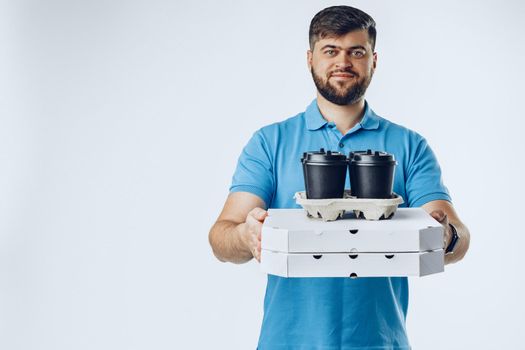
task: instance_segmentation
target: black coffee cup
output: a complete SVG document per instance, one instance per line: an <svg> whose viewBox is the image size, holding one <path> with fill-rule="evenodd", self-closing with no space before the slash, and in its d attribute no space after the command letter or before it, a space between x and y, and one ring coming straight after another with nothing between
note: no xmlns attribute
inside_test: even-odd
<svg viewBox="0 0 525 350"><path fill-rule="evenodd" d="M396 162L393 155L383 152L369 150L365 151L360 151L350 152L349 159L349 167L351 190L352 195L358 198L370 198L381 199L392 198L392 193L394 173Z"/></svg>
<svg viewBox="0 0 525 350"><path fill-rule="evenodd" d="M319 151L307 152L303 153L301 160L303 166L303 170L307 199L343 198L348 162L346 155L339 152L325 151L322 147Z"/></svg>

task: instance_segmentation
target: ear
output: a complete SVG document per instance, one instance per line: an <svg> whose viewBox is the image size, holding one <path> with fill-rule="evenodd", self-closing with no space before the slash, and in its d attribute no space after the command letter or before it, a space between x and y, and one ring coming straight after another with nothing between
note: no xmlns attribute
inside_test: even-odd
<svg viewBox="0 0 525 350"><path fill-rule="evenodd" d="M312 66L312 62L313 54L311 50L307 50L307 63L309 71L310 71Z"/></svg>
<svg viewBox="0 0 525 350"><path fill-rule="evenodd" d="M373 55L373 66L374 70L376 69L377 61L378 55L377 57L377 52L374 52Z"/></svg>

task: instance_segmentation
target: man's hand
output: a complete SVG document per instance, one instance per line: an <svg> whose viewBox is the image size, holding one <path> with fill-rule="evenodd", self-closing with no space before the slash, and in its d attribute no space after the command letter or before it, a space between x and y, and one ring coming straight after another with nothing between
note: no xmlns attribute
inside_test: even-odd
<svg viewBox="0 0 525 350"><path fill-rule="evenodd" d="M214 254L219 260L224 262L243 263L250 261L254 256L259 262L260 260L262 223L268 214L263 208L267 208L265 202L258 196L248 192L234 192L229 194L223 209L216 222L211 229L209 235L209 240Z"/></svg>
<svg viewBox="0 0 525 350"><path fill-rule="evenodd" d="M470 233L467 227L460 220L454 208L450 202L445 200L435 200L427 203L422 206L423 209L444 226L445 230L444 235L444 249L446 249L452 239L452 230L450 227L449 222L455 227L460 238L454 249L453 254L445 255L445 264L455 263L462 260L469 248L470 242Z"/></svg>
<svg viewBox="0 0 525 350"><path fill-rule="evenodd" d="M443 210L433 210L430 214L433 218L443 225L444 229L445 227L444 234L444 247L442 248L446 249L448 246L452 238L452 232L449 224L448 217Z"/></svg>
<svg viewBox="0 0 525 350"><path fill-rule="evenodd" d="M248 214L246 218L245 225L243 232L243 240L247 248L251 251L254 258L260 263L261 247L261 235L263 223L265 219L268 215L267 211L261 208L253 208Z"/></svg>

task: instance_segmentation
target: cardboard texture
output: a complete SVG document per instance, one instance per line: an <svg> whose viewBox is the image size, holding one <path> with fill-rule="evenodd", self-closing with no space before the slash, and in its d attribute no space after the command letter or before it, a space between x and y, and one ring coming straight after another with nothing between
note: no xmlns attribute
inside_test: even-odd
<svg viewBox="0 0 525 350"><path fill-rule="evenodd" d="M350 254L346 253L337 253L315 254L296 253L290 254L263 250L261 258L261 269L267 273L284 277L390 277L413 276L423 276L444 271L444 251L442 249L428 252L402 253L395 254L371 253Z"/></svg>
<svg viewBox="0 0 525 350"><path fill-rule="evenodd" d="M339 219L347 212L353 211L358 218L361 214L366 220L378 220L392 217L396 211L398 205L404 202L401 196L394 193L393 198L383 199L358 198L351 195L351 190L345 190L342 198L318 199L307 199L305 191L295 193L294 197L297 204L302 206L312 218L320 218L324 221L331 221Z"/></svg>
<svg viewBox="0 0 525 350"><path fill-rule="evenodd" d="M372 221L360 219L349 219L327 222L307 217L304 209L269 209L269 215L265 220L262 231L262 249L280 252L292 253L351 252L416 252L441 249L443 245L443 227L421 208L399 208L392 220Z"/></svg>
<svg viewBox="0 0 525 350"><path fill-rule="evenodd" d="M269 216L265 219L262 230L261 269L267 273L285 277L378 277L423 276L444 271L443 226L435 220L422 208L399 208L393 218L389 220L373 221L353 218L327 222L320 219L308 218L304 209L269 209Z"/></svg>

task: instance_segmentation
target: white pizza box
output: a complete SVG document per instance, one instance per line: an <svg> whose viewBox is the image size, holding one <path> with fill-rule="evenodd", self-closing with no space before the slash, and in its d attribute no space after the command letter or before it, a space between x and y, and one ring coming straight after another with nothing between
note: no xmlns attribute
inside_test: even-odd
<svg viewBox="0 0 525 350"><path fill-rule="evenodd" d="M284 253L265 250L261 250L261 270L269 274L285 277L385 277L420 276L444 272L444 253L443 249L433 251L406 253L360 253L356 254L340 253L309 254L305 253Z"/></svg>
<svg viewBox="0 0 525 350"><path fill-rule="evenodd" d="M391 219L375 221L353 218L326 222L321 220L307 217L305 209L270 209L262 227L262 249L279 252L299 253L344 252L415 252L442 249L444 230L442 225L433 218L423 208L399 208Z"/></svg>

